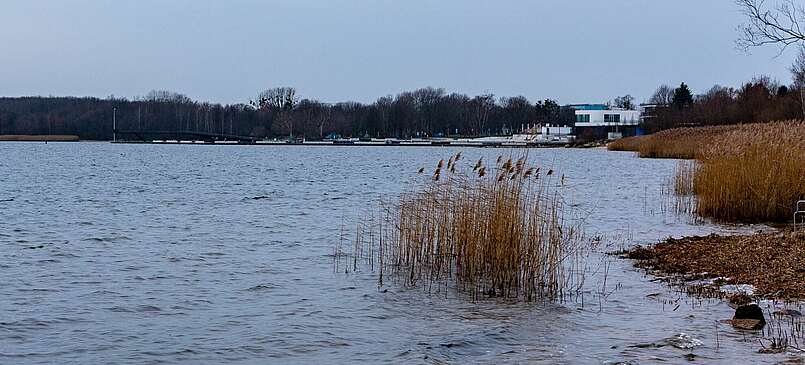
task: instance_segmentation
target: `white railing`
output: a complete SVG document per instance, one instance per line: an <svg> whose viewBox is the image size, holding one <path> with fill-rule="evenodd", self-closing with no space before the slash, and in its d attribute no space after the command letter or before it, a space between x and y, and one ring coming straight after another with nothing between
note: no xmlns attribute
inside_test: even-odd
<svg viewBox="0 0 805 365"><path fill-rule="evenodd" d="M794 229L796 230L798 226L798 223L797 218L802 215L802 225L805 226L805 200L800 200L796 202L796 207L793 218L794 218L793 223L794 221Z"/></svg>

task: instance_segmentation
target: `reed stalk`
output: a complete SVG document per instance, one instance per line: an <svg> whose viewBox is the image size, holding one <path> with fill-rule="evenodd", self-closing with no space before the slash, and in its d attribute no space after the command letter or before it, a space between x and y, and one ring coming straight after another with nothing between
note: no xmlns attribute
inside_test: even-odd
<svg viewBox="0 0 805 365"><path fill-rule="evenodd" d="M380 286L387 277L407 288L420 287L429 292L454 288L474 298L489 297L515 298L527 301L549 298L558 298L580 287L584 270L573 270L573 266L584 263L577 258L582 253L581 230L567 218L561 191L563 186L552 169L542 173L538 167L529 165L526 155L509 158L500 157L494 166L485 166L482 160L464 166L458 153L446 162L440 160L431 176L423 173L424 178L393 202L381 202L381 213L370 227L378 234L358 233L353 254L365 256L369 252L374 252L372 262L378 263ZM358 248L367 245L378 249Z"/></svg>

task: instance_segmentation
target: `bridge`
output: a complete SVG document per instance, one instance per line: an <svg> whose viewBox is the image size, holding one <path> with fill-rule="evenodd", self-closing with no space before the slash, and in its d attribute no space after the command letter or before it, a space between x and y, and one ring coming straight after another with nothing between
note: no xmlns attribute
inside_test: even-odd
<svg viewBox="0 0 805 365"><path fill-rule="evenodd" d="M257 142L258 138L250 136L196 131L184 130L176 131L154 130L115 130L114 133L121 136L129 136L129 140L136 140L146 142L154 140L154 137L161 137L161 139L184 139L201 140L211 142L218 140L231 140L240 142L251 143Z"/></svg>

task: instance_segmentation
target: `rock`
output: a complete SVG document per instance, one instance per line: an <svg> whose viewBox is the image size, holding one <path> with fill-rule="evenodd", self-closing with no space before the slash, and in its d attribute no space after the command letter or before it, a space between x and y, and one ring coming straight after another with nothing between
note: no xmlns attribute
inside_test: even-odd
<svg viewBox="0 0 805 365"><path fill-rule="evenodd" d="M734 328L744 330L759 330L764 327L765 323L758 320L750 319L734 319L730 322Z"/></svg>
<svg viewBox="0 0 805 365"><path fill-rule="evenodd" d="M758 320L765 323L765 320L762 309L756 304L750 304L748 305L744 305L737 307L733 319L751 319Z"/></svg>
<svg viewBox="0 0 805 365"><path fill-rule="evenodd" d="M756 304L750 304L737 307L732 322L733 327L738 329L753 330L762 329L766 323L762 309Z"/></svg>

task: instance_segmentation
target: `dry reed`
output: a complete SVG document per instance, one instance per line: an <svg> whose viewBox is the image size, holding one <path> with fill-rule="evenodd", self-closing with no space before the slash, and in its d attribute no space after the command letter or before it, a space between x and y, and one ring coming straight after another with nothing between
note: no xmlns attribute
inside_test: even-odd
<svg viewBox="0 0 805 365"><path fill-rule="evenodd" d="M678 162L676 168L675 177L673 180L674 193L678 196L685 197L693 195L695 193L694 180L698 165L695 161L690 161L684 160Z"/></svg>
<svg viewBox="0 0 805 365"><path fill-rule="evenodd" d="M635 136L623 138L610 142L606 145L608 150L615 151L631 151L638 152L640 147L649 136Z"/></svg>
<svg viewBox="0 0 805 365"><path fill-rule="evenodd" d="M696 127L677 128L663 131L650 135L625 138L608 144L609 150L638 152L639 156L645 158L695 159L700 150L722 134L740 128L736 124L726 126Z"/></svg>
<svg viewBox="0 0 805 365"><path fill-rule="evenodd" d="M483 160L474 161L464 166L459 154L437 164L435 172L391 204L383 202L380 216L375 217L372 224L360 225L351 257L360 256L379 272L380 286L388 278L406 287L421 287L430 293L452 287L476 299L482 297L506 297L528 301L559 298L581 287L583 270L573 270L582 264L581 231L565 217L565 205L562 200L560 180L552 170L541 173L539 167L528 165L527 156L516 158L500 157L494 166L486 166Z"/></svg>
<svg viewBox="0 0 805 365"><path fill-rule="evenodd" d="M695 159L697 162L685 162L677 168L674 190L679 196L696 195L696 212L701 216L729 222L784 222L792 219L793 206L796 200L805 198L805 122L799 121L779 122L693 128L682 128L664 131L653 135L637 137L624 142L616 141L609 145L610 150L636 150L641 157Z"/></svg>
<svg viewBox="0 0 805 365"><path fill-rule="evenodd" d="M745 125L725 133L702 149L699 157L700 165L694 176L693 184L697 197L697 211L700 215L727 221L754 222L767 221L783 222L791 220L795 202L799 199L805 198L805 121Z"/></svg>

